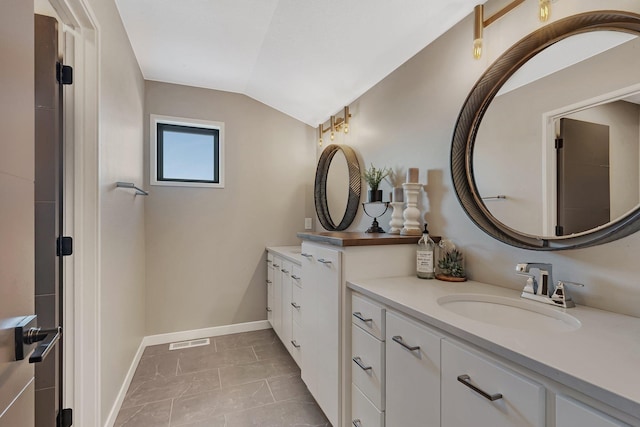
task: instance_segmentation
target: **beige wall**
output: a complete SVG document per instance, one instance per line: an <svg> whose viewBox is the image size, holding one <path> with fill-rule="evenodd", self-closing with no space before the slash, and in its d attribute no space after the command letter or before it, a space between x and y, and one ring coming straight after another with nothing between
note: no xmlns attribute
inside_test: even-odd
<svg viewBox="0 0 640 427"><path fill-rule="evenodd" d="M313 179L313 130L306 125L244 95L148 81L145 92L145 160L148 155L149 114L153 114L225 122L225 189L152 186L146 205L147 292L147 335L266 319L266 289L265 246L297 244L296 232L303 229L307 193ZM150 181L145 171L145 186Z"/></svg>
<svg viewBox="0 0 640 427"><path fill-rule="evenodd" d="M465 215L454 193L449 172L449 153L452 134L459 111L467 95L481 74L502 51L541 25L536 18L536 2L529 0L485 30L485 49L483 58L476 62L472 57L472 20L470 16L399 68L353 103L350 135L339 137L358 151L364 165L388 166L399 170L419 166L421 182L426 183L427 195L420 202L432 234L450 237L466 252L468 273L472 279L516 289L523 288L524 280L514 274L515 263L526 261L552 262L554 266L554 278L584 283L585 288L572 292L579 303L633 315L640 316L640 287L634 254L640 249L640 234L594 248L551 253L544 253L512 248L484 234ZM591 0L553 3L553 20L584 11L601 9L602 1ZM611 0L606 7L640 12L640 3L632 0ZM365 230L372 221L360 212L351 230ZM490 1L487 5L488 14L506 2ZM388 213L381 224L388 228Z"/></svg>
<svg viewBox="0 0 640 427"><path fill-rule="evenodd" d="M100 330L101 416L103 424L107 418L133 359L145 333L145 305L144 296L145 274L144 225L144 197L134 197L130 190L115 189L115 181L128 181L141 184L143 180L143 163L142 152L143 130L142 126L144 82L113 0L88 0L99 26L100 52L99 157L100 227Z"/></svg>

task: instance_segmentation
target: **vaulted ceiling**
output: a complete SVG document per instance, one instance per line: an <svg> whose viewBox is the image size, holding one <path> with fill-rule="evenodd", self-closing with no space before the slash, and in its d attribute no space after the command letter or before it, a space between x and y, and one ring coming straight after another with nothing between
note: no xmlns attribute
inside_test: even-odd
<svg viewBox="0 0 640 427"><path fill-rule="evenodd" d="M270 106L314 127L361 95L471 12L479 0L177 0L115 0L145 79L241 93Z"/></svg>

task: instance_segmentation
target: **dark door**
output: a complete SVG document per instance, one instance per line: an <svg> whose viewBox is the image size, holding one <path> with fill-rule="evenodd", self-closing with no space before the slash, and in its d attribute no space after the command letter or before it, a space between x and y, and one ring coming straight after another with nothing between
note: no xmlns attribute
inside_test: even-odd
<svg viewBox="0 0 640 427"><path fill-rule="evenodd" d="M63 266L61 248L61 240L63 220L62 167L63 152L62 119L63 72L58 45L58 24L55 18L35 14L35 218L35 306L39 327L52 331L62 326L62 300ZM62 346L60 340L48 354L35 368L35 427L52 427L69 425L69 421L60 419L62 412Z"/></svg>
<svg viewBox="0 0 640 427"><path fill-rule="evenodd" d="M0 427L34 427L34 365L29 363L28 358L16 360L14 336L16 327L26 316L34 314L34 183L33 161L34 129L33 2L21 0L3 0L0 15L0 55L2 62L0 69L0 126L2 133L0 140L0 368Z"/></svg>
<svg viewBox="0 0 640 427"><path fill-rule="evenodd" d="M556 230L556 235L561 236L585 231L610 222L609 146L609 126L565 118L561 118L560 123L560 138L557 142L557 191L558 199L557 208L558 226Z"/></svg>

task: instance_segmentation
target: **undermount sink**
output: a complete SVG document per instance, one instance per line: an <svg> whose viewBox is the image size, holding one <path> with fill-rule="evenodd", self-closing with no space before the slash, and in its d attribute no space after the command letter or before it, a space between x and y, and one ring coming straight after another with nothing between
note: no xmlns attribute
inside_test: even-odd
<svg viewBox="0 0 640 427"><path fill-rule="evenodd" d="M538 303L525 301L512 298L491 295L475 294L455 294L445 296L438 299L438 304L449 311L470 319L507 328L546 332L568 332L580 328L581 324L579 320L567 313Z"/></svg>

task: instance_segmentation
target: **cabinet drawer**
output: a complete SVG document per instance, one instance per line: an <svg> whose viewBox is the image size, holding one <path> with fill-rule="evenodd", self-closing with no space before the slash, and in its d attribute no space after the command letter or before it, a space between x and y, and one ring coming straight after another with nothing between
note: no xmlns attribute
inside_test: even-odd
<svg viewBox="0 0 640 427"><path fill-rule="evenodd" d="M469 420L473 420L474 425L498 427L505 426L536 426L543 427L545 423L545 389L539 384L471 350L444 340L442 344L442 427L468 425Z"/></svg>
<svg viewBox="0 0 640 427"><path fill-rule="evenodd" d="M385 340L385 330L384 317L385 309L373 302L361 296L354 294L352 297L352 322L381 340Z"/></svg>
<svg viewBox="0 0 640 427"><path fill-rule="evenodd" d="M366 397L358 388L356 385L352 385L352 424L348 427L384 427L384 413L378 410Z"/></svg>
<svg viewBox="0 0 640 427"><path fill-rule="evenodd" d="M386 312L386 421L389 426L407 426L440 427L440 347L441 337L430 330L425 326L396 313Z"/></svg>
<svg viewBox="0 0 640 427"><path fill-rule="evenodd" d="M566 396L557 395L556 398L556 427L571 427L575 426L586 427L615 427L628 426L628 424L623 423L612 418L604 414L597 410Z"/></svg>
<svg viewBox="0 0 640 427"><path fill-rule="evenodd" d="M292 312L292 317L293 321L302 324L301 314L302 306L301 307L302 296L301 294L302 290L298 286L292 285L292 295L290 303Z"/></svg>
<svg viewBox="0 0 640 427"><path fill-rule="evenodd" d="M297 286L301 288L302 286L302 281L301 277L302 273L301 272L301 267L298 265L294 264L292 265L291 276L292 282Z"/></svg>
<svg viewBox="0 0 640 427"><path fill-rule="evenodd" d="M290 343L287 343L291 350L291 354L294 360L300 368L301 366L301 356L303 341L303 336L302 329L297 322L293 321L292 326L292 338Z"/></svg>
<svg viewBox="0 0 640 427"><path fill-rule="evenodd" d="M352 381L379 410L384 410L384 343L361 329L355 325L352 325Z"/></svg>

